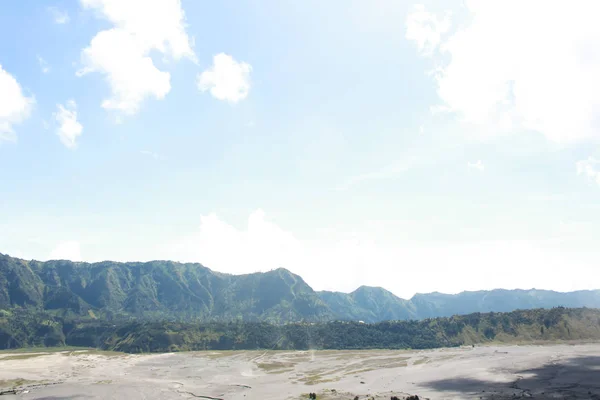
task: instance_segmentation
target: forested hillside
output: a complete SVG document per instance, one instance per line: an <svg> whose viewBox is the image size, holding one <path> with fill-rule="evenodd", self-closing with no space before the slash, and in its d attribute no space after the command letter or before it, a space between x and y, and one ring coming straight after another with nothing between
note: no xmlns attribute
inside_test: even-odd
<svg viewBox="0 0 600 400"><path fill-rule="evenodd" d="M419 349L465 345L490 342L521 343L539 340L549 341L564 340L600 340L600 310L555 308L548 310L528 310L505 313L473 314L462 316L411 321L384 322L373 324L350 322L297 323L277 325L260 322L229 322L193 323L165 321L133 321L121 320L111 322L89 318L72 319L60 317L43 312L34 313L23 309L18 312L1 312L0 317L0 349L37 346L81 346L128 352L153 352L199 350L262 349L365 349L378 348L401 349L408 348Z"/></svg>
<svg viewBox="0 0 600 400"><path fill-rule="evenodd" d="M522 309L565 307L600 307L600 291L584 291L565 293L537 290L503 290L468 292L452 295L436 293L415 295L411 300L401 299L385 289L363 286L351 293L327 292L315 292L301 277L281 268L273 271L243 275L233 275L216 272L199 264L187 264L165 261L119 263L115 262L86 263L61 260L44 262L23 260L0 254L0 310L10 310L21 307L43 310L58 316L69 317L94 315L96 318L110 320L134 317L148 320L199 321L205 322L258 321L280 324L303 321L310 322L330 321L334 320L376 322L391 320L407 320L467 314L475 312L501 312Z"/></svg>
<svg viewBox="0 0 600 400"><path fill-rule="evenodd" d="M135 316L149 319L160 318L169 318L181 320L220 321L246 320L279 323L304 320L311 321L330 320L336 318L329 308L301 278L284 269L238 276L215 272L199 264L184 264L167 261L156 261L145 263L127 263L103 262L91 264L66 261L51 261L45 262L27 261L0 255L0 309L10 309L16 306L30 307L51 311L63 315L87 315L92 312L99 317L110 319L126 316Z"/></svg>

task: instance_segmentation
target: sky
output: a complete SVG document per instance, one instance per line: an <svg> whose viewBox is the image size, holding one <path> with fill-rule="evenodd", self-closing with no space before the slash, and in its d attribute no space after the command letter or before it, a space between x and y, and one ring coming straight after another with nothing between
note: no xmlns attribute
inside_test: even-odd
<svg viewBox="0 0 600 400"><path fill-rule="evenodd" d="M161 0L53 0L34 2L7 0L0 4L0 252L25 259L90 261L145 261L158 259L200 263L214 270L238 274L284 268L302 276L315 290L351 291L362 285L381 286L404 298L433 291L455 293L466 290L532 288L565 291L599 288L600 232L600 33L598 2L496 1L304 0L229 1Z"/></svg>

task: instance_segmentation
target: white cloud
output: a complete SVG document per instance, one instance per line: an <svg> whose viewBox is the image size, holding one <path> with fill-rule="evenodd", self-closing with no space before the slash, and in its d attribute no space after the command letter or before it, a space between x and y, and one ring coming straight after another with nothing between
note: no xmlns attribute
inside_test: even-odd
<svg viewBox="0 0 600 400"><path fill-rule="evenodd" d="M127 114L136 114L143 100L149 97L160 99L164 98L171 88L170 81L170 73L159 69L150 56L152 52L157 52L176 61L184 57L195 60L195 56L191 46L191 41L186 32L185 16L180 0L157 0L153 1L137 0L81 0L82 7L96 10L99 15L115 25L110 29L99 32L92 40L89 46L82 51L81 60L84 67L77 72L78 77L95 71L104 74L112 92L112 96L101 103L103 108Z"/></svg>
<svg viewBox="0 0 600 400"><path fill-rule="evenodd" d="M265 213L260 209L250 213L246 229L239 229L222 220L214 213L202 217L199 229L190 235L180 238L167 245L163 257L184 262L200 262L204 265L217 271L238 274L267 271L281 267L286 268L308 280L310 284L317 284L323 287L328 282L339 288L343 289L357 286L363 273L358 269L365 260L363 256L357 253L353 247L359 246L353 238L346 238L328 248L303 242L292 234L268 219ZM345 274L340 274L337 266L343 266Z"/></svg>
<svg viewBox="0 0 600 400"><path fill-rule="evenodd" d="M585 160L581 160L576 163L577 173L578 175L582 175L586 177L590 180L595 182L600 185L600 160L593 157L589 157Z"/></svg>
<svg viewBox="0 0 600 400"><path fill-rule="evenodd" d="M58 125L57 131L56 132L62 142L67 148L74 149L76 146L77 137L81 135L83 127L77 120L76 104L74 100L69 100L65 106L59 104L57 105L58 111L53 115Z"/></svg>
<svg viewBox="0 0 600 400"><path fill-rule="evenodd" d="M224 100L232 103L236 103L246 98L250 89L250 73L252 70L252 66L244 62L237 62L229 55L221 53L213 56L213 65L209 68L198 75L197 82L199 90L203 92L210 90L211 95L220 100Z"/></svg>
<svg viewBox="0 0 600 400"><path fill-rule="evenodd" d="M5 140L13 141L17 139L13 129L13 125L20 123L28 117L35 102L34 97L26 97L23 93L21 87L15 78L0 66L0 141Z"/></svg>
<svg viewBox="0 0 600 400"><path fill-rule="evenodd" d="M52 15L53 19L56 24L65 24L69 22L70 18L68 12L63 10L59 10L58 8L54 7L48 7L48 12Z"/></svg>
<svg viewBox="0 0 600 400"><path fill-rule="evenodd" d="M201 223L198 231L171 244L169 248L172 255L175 259L183 261L203 260L204 264L225 272L240 273L251 271L263 271L285 266L289 254L297 254L301 251L299 242L295 239L291 233L286 232L273 223L267 220L264 212L260 209L255 211L249 216L246 230L239 230L218 218L215 213L200 217Z"/></svg>
<svg viewBox="0 0 600 400"><path fill-rule="evenodd" d="M175 240L162 249L159 257L186 262L199 262L217 271L240 274L261 271L284 267L301 276L316 290L333 290L350 291L361 285L382 286L405 298L419 292L441 291L454 293L458 291L499 288L545 288L559 290L570 290L594 287L594 283L589 280L596 268L596 253L586 259L562 250L551 240L489 240L457 241L445 244L437 242L397 241L382 227L375 225L358 232L323 231L310 235L311 239L302 239L271 221L261 209L249 215L247 227L240 229L222 220L215 214L202 216L199 229L195 232ZM575 278L566 281L559 273L539 273L542 264L545 271L562 271L567 264ZM403 223L399 226L405 233L422 228L422 220L413 224ZM489 271L502 271L495 275Z"/></svg>
<svg viewBox="0 0 600 400"><path fill-rule="evenodd" d="M450 27L450 15L448 14L441 18L427 11L423 5L415 5L413 10L408 16L406 22L406 39L415 41L419 51L428 56L433 54L440 44L443 35L449 31Z"/></svg>
<svg viewBox="0 0 600 400"><path fill-rule="evenodd" d="M477 161L473 163L469 162L467 164L468 168L475 169L476 169L482 172L484 171L485 167L482 161L480 160Z"/></svg>
<svg viewBox="0 0 600 400"><path fill-rule="evenodd" d="M37 56L38 62L40 66L42 73L46 74L50 72L50 67L46 61L45 59L40 56Z"/></svg>
<svg viewBox="0 0 600 400"><path fill-rule="evenodd" d="M528 129L541 132L550 140L563 143L599 137L600 79L600 25L595 17L600 11L600 3L592 0L577 2L576 6L566 6L562 3L539 0L523 2L515 0L501 1L483 1L469 0L465 2L470 15L469 23L444 37L446 25L419 6L407 19L407 39L414 40L424 56L433 56L438 94L444 108L456 113L462 121L482 127L482 132Z"/></svg>
<svg viewBox="0 0 600 400"><path fill-rule="evenodd" d="M81 261L82 259L80 247L80 243L76 241L63 241L58 244L51 252L48 258L50 260L62 260Z"/></svg>

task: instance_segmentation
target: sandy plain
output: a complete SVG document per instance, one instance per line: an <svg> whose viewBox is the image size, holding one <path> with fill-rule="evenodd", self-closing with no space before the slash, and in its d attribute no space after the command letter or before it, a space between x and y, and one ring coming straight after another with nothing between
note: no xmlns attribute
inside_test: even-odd
<svg viewBox="0 0 600 400"><path fill-rule="evenodd" d="M367 351L249 351L197 352L135 355L82 350L52 352L0 353L0 400L17 398L22 399L191 399L196 398L232 400L269 399L286 400L308 398L308 393L316 393L318 399L388 399L392 396L405 397L416 394L421 399L504 399L524 398L551 399L600 399L600 344L558 344L560 345L476 347L412 351L371 350Z"/></svg>

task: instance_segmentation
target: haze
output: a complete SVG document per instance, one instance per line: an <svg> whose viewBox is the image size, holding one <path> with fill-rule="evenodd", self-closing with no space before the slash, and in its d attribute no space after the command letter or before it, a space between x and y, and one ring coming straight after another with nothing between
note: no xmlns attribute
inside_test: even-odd
<svg viewBox="0 0 600 400"><path fill-rule="evenodd" d="M381 286L406 299L417 292L531 288L565 291L598 288L594 279L600 254L600 149L599 145L600 33L598 2L528 2L432 1L425 4L387 1L235 2L141 1L82 0L78 2L2 2L0 20L0 252L24 259L47 259L139 261L158 259L199 262L213 270L240 274L284 267L300 275L315 289L350 291L361 285Z"/></svg>

